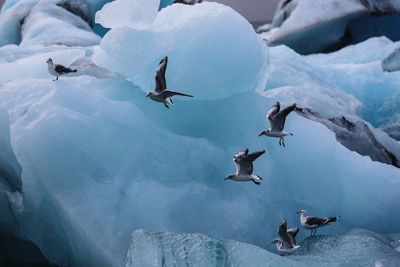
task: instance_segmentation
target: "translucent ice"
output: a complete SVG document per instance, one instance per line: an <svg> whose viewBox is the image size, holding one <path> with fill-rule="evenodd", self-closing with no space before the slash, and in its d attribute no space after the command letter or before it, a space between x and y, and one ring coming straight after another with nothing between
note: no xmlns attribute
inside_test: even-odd
<svg viewBox="0 0 400 267"><path fill-rule="evenodd" d="M400 47L398 47L382 61L382 66L383 70L388 72L399 71L400 69Z"/></svg>
<svg viewBox="0 0 400 267"><path fill-rule="evenodd" d="M127 28L118 28L111 31L104 37L101 43L101 49L96 49L93 59L98 64L124 74L146 91L155 88L154 72L159 61L165 56L169 56L169 62L167 72L168 87L172 90L176 90L195 95L196 98L214 98L223 97L240 92L250 91L258 87L262 88L266 85L264 77L267 63L267 50L248 22L231 8L215 3L203 3L192 6L177 4L172 5L160 11L154 23L145 29L139 30Z"/></svg>
<svg viewBox="0 0 400 267"><path fill-rule="evenodd" d="M106 28L129 27L140 29L153 22L156 18L160 3L160 0L118 0L106 4L101 10L96 13L96 22L100 24Z"/></svg>

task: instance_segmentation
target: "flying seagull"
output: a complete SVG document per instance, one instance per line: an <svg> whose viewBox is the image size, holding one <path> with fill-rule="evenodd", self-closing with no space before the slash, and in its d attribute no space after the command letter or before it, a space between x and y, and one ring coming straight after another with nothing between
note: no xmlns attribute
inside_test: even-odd
<svg viewBox="0 0 400 267"><path fill-rule="evenodd" d="M253 174L253 161L254 161L260 156L265 153L265 150L252 153L249 153L249 150L247 148L244 150L239 152L233 157L233 161L236 167L236 172L226 177L224 180L245 181L252 181L256 184L260 186L262 178L260 176L256 175Z"/></svg>
<svg viewBox="0 0 400 267"><path fill-rule="evenodd" d="M63 75L69 73L77 72L77 70L66 67L62 65L56 64L54 64L52 59L50 57L46 62L48 65L48 70L51 75L56 76L56 79L52 81L54 81L58 80L58 77Z"/></svg>
<svg viewBox="0 0 400 267"><path fill-rule="evenodd" d="M300 222L303 227L307 229L311 230L311 232L310 236L312 236L316 234L317 230L317 228L322 227L328 225L332 222L336 222L341 218L339 217L330 217L322 218L318 217L308 216L306 210L303 209L296 213L300 214Z"/></svg>
<svg viewBox="0 0 400 267"><path fill-rule="evenodd" d="M263 130L258 136L267 135L265 136L280 138L279 143L279 145L283 145L285 148L284 138L285 136L290 135L294 135L291 133L285 132L284 129L286 118L296 107L295 103L290 106L289 106L282 110L280 110L280 103L279 101L268 111L267 116L267 117L269 124L269 129Z"/></svg>
<svg viewBox="0 0 400 267"><path fill-rule="evenodd" d="M194 97L191 95L185 94L168 90L167 89L165 74L168 62L168 57L166 56L160 61L155 73L155 76L156 86L154 91L150 91L147 95L147 97L149 97L153 100L157 102L160 102L164 104L166 108L169 108L168 104L173 104L171 96L172 97L177 95L179 96Z"/></svg>
<svg viewBox="0 0 400 267"><path fill-rule="evenodd" d="M274 239L272 243L275 243L278 251L281 252L290 253L296 251L299 247L300 249L300 245L296 245L296 241L295 238L298 232L299 232L299 228L297 227L287 229L287 222L285 219L280 225L278 231L280 238L278 238Z"/></svg>

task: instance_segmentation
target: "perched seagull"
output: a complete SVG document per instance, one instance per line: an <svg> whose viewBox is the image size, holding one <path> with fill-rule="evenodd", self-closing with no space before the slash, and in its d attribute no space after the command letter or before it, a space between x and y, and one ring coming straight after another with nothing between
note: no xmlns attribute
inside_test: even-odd
<svg viewBox="0 0 400 267"><path fill-rule="evenodd" d="M288 135L294 135L291 133L286 132L283 130L285 124L286 118L289 114L291 112L296 108L296 104L294 103L293 105L289 106L282 110L280 110L280 105L279 101L268 111L267 116L267 118L269 122L269 129L263 130L258 136L267 135L265 136L280 138L279 143L279 145L283 145L285 148L284 137Z"/></svg>
<svg viewBox="0 0 400 267"><path fill-rule="evenodd" d="M306 215L307 211L303 209L296 213L300 214L300 222L303 227L307 229L311 230L311 232L310 236L315 235L317 231L317 228L322 227L328 225L332 222L336 222L341 218L339 217L328 217L324 218L308 216Z"/></svg>
<svg viewBox="0 0 400 267"><path fill-rule="evenodd" d="M168 62L168 57L164 57L160 62L156 70L155 75L156 86L154 91L150 91L147 95L147 97L149 97L153 100L157 102L160 102L164 104L166 108L169 108L168 104L173 104L172 99L171 97L176 95L180 96L193 97L192 95L185 94L168 90L167 89L165 74Z"/></svg>
<svg viewBox="0 0 400 267"><path fill-rule="evenodd" d="M278 228L278 233L280 237L273 240L272 243L273 245L275 242L278 251L284 253L291 253L295 251L300 248L300 245L296 245L296 241L295 238L298 232L299 232L299 228L297 227L287 229L287 222L285 219L280 225L279 230Z"/></svg>
<svg viewBox="0 0 400 267"><path fill-rule="evenodd" d="M68 68L62 65L56 64L54 64L52 59L50 57L46 62L48 65L48 70L51 75L56 76L56 79L52 81L54 81L58 80L58 77L65 74L70 73L77 72L77 70Z"/></svg>
<svg viewBox="0 0 400 267"><path fill-rule="evenodd" d="M245 181L252 181L256 184L260 186L262 178L260 176L256 175L253 174L253 161L254 161L260 156L265 153L265 150L252 153L249 154L249 151L246 147L246 150L238 152L233 158L233 161L236 167L236 172L226 177L224 180Z"/></svg>

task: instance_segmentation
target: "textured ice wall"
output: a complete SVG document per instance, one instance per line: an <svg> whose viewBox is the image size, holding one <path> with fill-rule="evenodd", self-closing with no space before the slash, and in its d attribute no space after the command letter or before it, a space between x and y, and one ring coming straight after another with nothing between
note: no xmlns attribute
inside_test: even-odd
<svg viewBox="0 0 400 267"><path fill-rule="evenodd" d="M366 1L360 0L351 0L347 1L333 0L302 0L286 1L282 0L276 12L269 32L263 34L264 38L272 45L285 44L302 54L307 54L331 51L336 50L349 44L361 42L371 37L384 35L393 40L399 40L400 36L397 26L400 20L400 2L396 0L370 0Z"/></svg>

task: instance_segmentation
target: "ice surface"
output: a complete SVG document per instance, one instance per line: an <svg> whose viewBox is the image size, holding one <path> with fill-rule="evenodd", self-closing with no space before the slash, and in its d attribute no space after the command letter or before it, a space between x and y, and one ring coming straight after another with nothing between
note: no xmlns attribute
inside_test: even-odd
<svg viewBox="0 0 400 267"><path fill-rule="evenodd" d="M0 227L35 243L50 261L61 266L118 266L148 257L134 243L144 246L155 244L154 255L160 255L166 249L167 260L172 260L170 243L184 246L190 252L178 262L194 259L199 252L211 256L199 260L223 260L220 251L228 249L234 261L246 260L251 264L264 259L279 263L287 260L253 246L192 235L172 236L147 232L136 232L137 238L132 242L132 232L141 228L206 234L218 238L244 241L275 251L269 243L276 235L276 227L285 217L292 224L298 224L297 210L303 208L322 216L341 215L342 222L320 230L320 234L339 234L357 226L381 233L399 233L400 214L394 212L400 200L400 172L398 168L377 162L349 150L336 141L334 133L323 125L293 113L288 118L285 129L296 134L286 139L286 148L279 147L276 139L256 137L266 125L265 111L279 98L284 104L296 101L299 105L316 109L326 117L345 117L363 122L364 111L373 108L372 102L359 91L355 80L360 79L367 93L375 85L381 86L382 94L376 94L378 106L391 101L396 111L396 73L378 72L381 60L394 50L393 43L384 38L374 39L331 55L303 57L286 47L267 48L244 19L230 8L214 3L206 3L190 6L175 4L161 10L153 24L141 30L129 28L112 29L95 49L81 41L66 45L31 45L40 37L41 42L52 35L52 27L39 27L40 21L58 17L57 6L41 7L39 2L29 23L24 26L24 34L32 33L23 46L8 45L0 47L0 146L5 152L0 155L0 166L11 166L19 180L0 177ZM166 55L170 58L167 77L169 88L196 95L193 99L174 101L175 105L169 110L145 97L147 89L154 88L154 71L160 59ZM267 153L255 163L255 172L264 178L262 185L228 182L222 179L234 170L232 155L247 146L250 150L266 149ZM78 68L77 73L53 82L45 63L50 56L57 63ZM65 35L76 33L83 20L60 13L60 21L67 24ZM397 149L398 143L378 130L372 133L383 145ZM22 188L22 192L13 192L9 181ZM93 33L84 29L81 36L90 39ZM267 73L268 49L271 54L270 69ZM381 47L381 51L370 52L368 48ZM380 114L391 118L392 111ZM38 35L32 34L35 27L39 29ZM299 240L307 234L301 230ZM347 58L354 54L354 63Z"/></svg>
<svg viewBox="0 0 400 267"><path fill-rule="evenodd" d="M21 45L24 46L41 44L46 45L57 44L61 44L69 46L87 46L99 43L100 37L93 33L88 23L65 9L57 5L58 1L42 0L34 6L30 13L25 19L22 28L22 40Z"/></svg>
<svg viewBox="0 0 400 267"><path fill-rule="evenodd" d="M165 56L169 56L167 75L169 89L192 94L198 99L223 97L240 92L251 91L257 87L263 88L265 84L264 78L267 62L267 50L248 22L231 8L215 3L203 3L192 6L175 4L160 11L154 23L145 29L139 30L128 28L119 28L111 30L102 40L100 49L96 50L93 59L98 64L124 74L146 91L153 90L155 85L154 72L160 60ZM234 83L231 77L235 77Z"/></svg>
<svg viewBox="0 0 400 267"><path fill-rule="evenodd" d="M129 27L139 29L141 29L154 21L157 15L160 4L160 0L118 0L106 4L101 10L96 13L96 22L100 24L106 28Z"/></svg>
<svg viewBox="0 0 400 267"><path fill-rule="evenodd" d="M383 70L388 72L399 71L400 69L400 47L398 47L382 61L382 66Z"/></svg>
<svg viewBox="0 0 400 267"><path fill-rule="evenodd" d="M300 250L289 256L282 257L255 246L235 241L214 239L200 234L176 234L168 232L157 232L145 230L136 230L132 236L132 243L127 256L126 266L147 266L151 267L166 266L271 266L389 266L394 267L400 265L400 254L390 244L393 240L384 236L368 231L360 229L355 229L344 235L326 236L317 236L308 238L301 243Z"/></svg>
<svg viewBox="0 0 400 267"><path fill-rule="evenodd" d="M136 230L132 236L132 243L127 256L126 267L146 266L148 267L171 266L185 266L202 267L225 266L247 266L251 267L266 266L311 266L305 264L297 263L284 257L282 257L252 245L235 241L214 239L204 235L198 234L177 234L166 232L155 232L143 230Z"/></svg>
<svg viewBox="0 0 400 267"><path fill-rule="evenodd" d="M294 49L299 53L306 54L336 50L346 45L363 41L371 37L384 35L394 40L399 40L400 38L397 28L400 18L395 12L400 12L400 2L396 0L389 0L385 1L375 0L366 1L360 0L342 1L338 0L321 0L317 1L313 0L307 0L301 1L296 0L292 1L282 1L275 14L272 24L273 32L264 34L263 35L271 45L285 44Z"/></svg>
<svg viewBox="0 0 400 267"><path fill-rule="evenodd" d="M387 73L382 70L381 61L398 45L384 37L379 38L372 38L362 43L348 47L330 54L321 54L304 57L297 54L292 50L284 46L270 48L270 68L268 81L264 95L277 99L288 101L295 101L302 106L310 108L326 117L338 117L345 116L354 120L359 116L375 126L384 129L390 136L397 137L399 116L400 104L399 94L400 76L395 73Z"/></svg>

